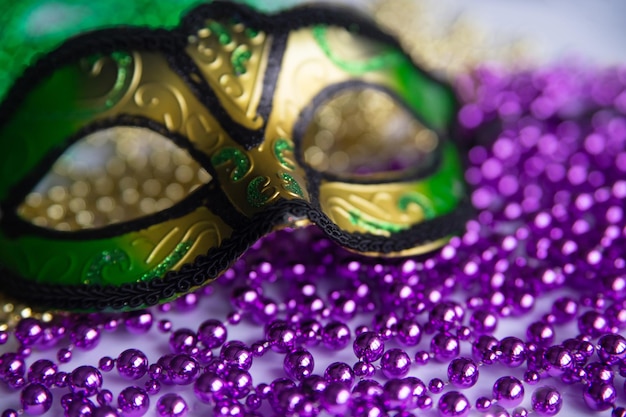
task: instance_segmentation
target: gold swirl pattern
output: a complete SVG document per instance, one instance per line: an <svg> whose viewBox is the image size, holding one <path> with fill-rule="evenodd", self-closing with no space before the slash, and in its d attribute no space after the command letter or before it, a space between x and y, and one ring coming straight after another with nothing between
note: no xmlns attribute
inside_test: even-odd
<svg viewBox="0 0 626 417"><path fill-rule="evenodd" d="M189 38L189 45L186 49L187 54L191 57L198 66L203 76L215 92L222 104L237 123L250 129L260 129L265 121L257 113L262 90L262 82L267 64L272 38L263 32L254 31L240 23L225 23L212 20L207 20L205 27Z"/></svg>

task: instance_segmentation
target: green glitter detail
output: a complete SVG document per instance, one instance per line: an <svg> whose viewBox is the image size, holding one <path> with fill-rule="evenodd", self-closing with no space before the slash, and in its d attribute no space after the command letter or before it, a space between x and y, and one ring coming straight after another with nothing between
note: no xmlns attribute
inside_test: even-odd
<svg viewBox="0 0 626 417"><path fill-rule="evenodd" d="M299 184L295 179L294 177L287 173L282 173L281 176L284 182L284 186L283 184L284 189L288 191L301 197L303 197L303 192Z"/></svg>
<svg viewBox="0 0 626 417"><path fill-rule="evenodd" d="M118 265L122 266L125 264L128 269L130 259L127 253L119 249L115 249L103 251L91 261L84 275L84 284L99 284L101 285L105 283L103 273L105 268Z"/></svg>
<svg viewBox="0 0 626 417"><path fill-rule="evenodd" d="M110 55L115 60L118 65L118 72L116 80L110 95L112 96L105 102L108 109L116 105L123 96L125 92L124 86L127 81L129 70L133 60L130 54L122 52L116 52Z"/></svg>
<svg viewBox="0 0 626 417"><path fill-rule="evenodd" d="M359 212L355 210L349 211L350 222L355 225L362 227L367 230L374 232L378 232L382 230L388 232L395 233L409 228L411 226L405 226L383 221L370 220L363 218Z"/></svg>
<svg viewBox="0 0 626 417"><path fill-rule="evenodd" d="M208 28L210 29L212 33L216 35L220 44L222 45L226 45L232 42L232 38L225 26L218 22L213 21L208 24Z"/></svg>
<svg viewBox="0 0 626 417"><path fill-rule="evenodd" d="M251 167L250 161L246 154L240 150L235 148L223 148L211 158L211 163L215 166L231 163L235 166L231 173L231 181L238 182L247 174Z"/></svg>
<svg viewBox="0 0 626 417"><path fill-rule="evenodd" d="M398 201L398 208L405 212L410 204L417 204L422 210L426 219L432 219L437 215L429 199L423 195L419 193L415 192L412 192L402 195Z"/></svg>
<svg viewBox="0 0 626 417"><path fill-rule="evenodd" d="M291 170L295 169L295 166L291 163L289 161L284 155L285 152L294 152L294 147L292 142L284 138L279 138L274 144L274 153L276 157L284 168Z"/></svg>
<svg viewBox="0 0 626 417"><path fill-rule="evenodd" d="M252 56L252 54L245 45L238 45L234 50L231 55L231 63L234 69L235 75L241 75L247 72L246 66L245 66Z"/></svg>
<svg viewBox="0 0 626 417"><path fill-rule="evenodd" d="M169 255L161 262L152 269L141 276L139 280L142 281L149 281L154 279L163 277L166 273L172 269L187 253L192 246L192 242L180 242L175 248L171 254Z"/></svg>
<svg viewBox="0 0 626 417"><path fill-rule="evenodd" d="M244 33L249 39L253 39L257 37L260 32L259 30L251 28L246 28L244 32Z"/></svg>
<svg viewBox="0 0 626 417"><path fill-rule="evenodd" d="M400 50L391 49L377 56L361 62L355 61L348 61L340 57L334 53L327 39L327 33L328 27L319 25L312 28L313 35L318 45L329 59L336 65L343 70L353 75L360 75L369 72L396 66L408 60Z"/></svg>
<svg viewBox="0 0 626 417"><path fill-rule="evenodd" d="M249 204L255 208L259 208L265 205L269 199L263 193L263 187L267 184L268 180L265 176L259 176L252 179L249 183L247 189L247 199Z"/></svg>

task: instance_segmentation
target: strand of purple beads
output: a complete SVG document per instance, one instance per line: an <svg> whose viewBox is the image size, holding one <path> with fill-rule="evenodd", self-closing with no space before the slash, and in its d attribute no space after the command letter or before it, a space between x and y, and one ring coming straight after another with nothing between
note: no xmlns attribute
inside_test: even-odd
<svg viewBox="0 0 626 417"><path fill-rule="evenodd" d="M337 415L407 417L436 410L443 417L467 416L471 411L492 416L556 415L563 405L563 390L574 391L583 399L577 406L625 417L626 410L618 404L624 393L617 379L626 376L626 341L620 333L626 326L626 221L623 208L626 195L626 68L596 71L562 68L510 74L486 67L459 79L456 87L464 104L459 114L463 135L473 140L466 175L476 213L463 236L454 238L441 250L427 258L394 260L359 257L337 247L313 229L277 232L257 244L214 285L159 308L123 314L59 315L49 324L26 318L10 333L0 333L4 351L0 358L2 417L62 412L69 417L138 417L150 411L161 417L182 417L190 413L252 417L262 415L300 416ZM123 334L137 348L103 353L98 363L77 365L75 356L99 348L101 340ZM282 360L282 367L253 378L255 363ZM230 311L222 322L203 310L210 304ZM433 362L447 364L447 374L425 379ZM114 393L106 382L122 378L133 384ZM230 338L241 325L253 329L244 341ZM149 345L168 346L154 358L142 351ZM476 391L478 379L493 387L492 392ZM174 318L193 317L185 326L174 326ZM315 363L329 362L323 372L315 373ZM520 407L527 392L531 392L530 406ZM338 357L351 357L350 361L333 361Z"/></svg>

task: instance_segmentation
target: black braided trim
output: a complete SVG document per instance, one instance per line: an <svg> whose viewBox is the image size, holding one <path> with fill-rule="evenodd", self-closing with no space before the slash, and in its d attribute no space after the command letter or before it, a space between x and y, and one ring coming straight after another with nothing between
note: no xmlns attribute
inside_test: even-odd
<svg viewBox="0 0 626 417"><path fill-rule="evenodd" d="M207 283L215 279L223 272L253 244L276 228L289 223L289 219L309 219L320 227L332 240L346 248L366 253L373 252L384 254L401 251L457 233L462 230L471 210L468 202L464 201L455 211L424 223L418 224L404 231L394 234L393 238L364 233L348 233L343 231L322 212L303 200L285 200L275 204L253 217L247 226L238 230L229 238L224 240L220 246L212 249L205 255L198 256L193 263L186 264L178 271L170 271L163 278L118 286L86 285L58 285L37 283L18 276L4 267L0 267L0 285L5 293L10 296L38 307L77 311L127 310L145 307L169 300Z"/></svg>

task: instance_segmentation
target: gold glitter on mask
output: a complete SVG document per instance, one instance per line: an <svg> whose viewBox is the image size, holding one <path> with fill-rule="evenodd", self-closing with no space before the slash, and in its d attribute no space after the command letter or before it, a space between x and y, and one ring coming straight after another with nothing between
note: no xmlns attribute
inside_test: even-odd
<svg viewBox="0 0 626 417"><path fill-rule="evenodd" d="M38 226L63 231L71 231L95 228L131 220L165 210L182 200L199 186L210 181L212 177L183 149L178 147L171 141L148 129L135 127L114 127L90 134L72 146L56 161L51 170L27 197L18 210L20 216Z"/></svg>

